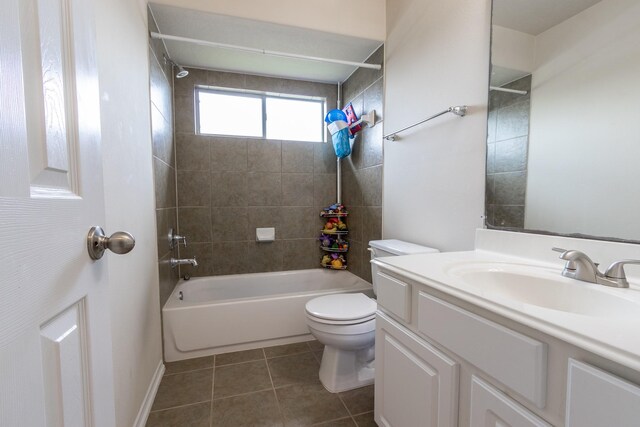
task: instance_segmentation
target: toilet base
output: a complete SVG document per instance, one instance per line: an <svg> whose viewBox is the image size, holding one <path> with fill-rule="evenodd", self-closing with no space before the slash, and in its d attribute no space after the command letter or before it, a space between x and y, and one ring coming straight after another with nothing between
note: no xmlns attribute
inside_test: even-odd
<svg viewBox="0 0 640 427"><path fill-rule="evenodd" d="M374 347L372 346L361 350L353 351L347 351L338 349L325 344L325 347L319 373L319 378L324 387L331 393L335 393L362 387L373 384L375 372L374 367Z"/></svg>

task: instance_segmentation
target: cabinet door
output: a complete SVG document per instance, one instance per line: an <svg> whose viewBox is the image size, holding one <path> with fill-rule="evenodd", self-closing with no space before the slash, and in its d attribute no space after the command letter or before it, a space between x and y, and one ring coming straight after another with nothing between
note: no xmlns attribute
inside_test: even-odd
<svg viewBox="0 0 640 427"><path fill-rule="evenodd" d="M567 383L567 392L566 427L600 427L604 426L627 427L636 427L640 425L640 387L601 370L575 360L569 359L569 365Z"/></svg>
<svg viewBox="0 0 640 427"><path fill-rule="evenodd" d="M471 395L470 427L550 427L550 425L540 418L489 384L475 376L472 376Z"/></svg>
<svg viewBox="0 0 640 427"><path fill-rule="evenodd" d="M375 419L378 425L388 427L453 427L457 426L458 378L458 364L430 345L384 315L379 312L376 319L376 342Z"/></svg>

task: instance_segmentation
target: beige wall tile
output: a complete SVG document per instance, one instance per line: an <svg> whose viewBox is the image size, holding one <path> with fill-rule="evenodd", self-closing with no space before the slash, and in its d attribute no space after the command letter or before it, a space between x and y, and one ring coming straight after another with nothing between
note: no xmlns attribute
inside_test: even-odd
<svg viewBox="0 0 640 427"><path fill-rule="evenodd" d="M313 206L314 184L313 173L288 173L286 174L282 174L282 200L281 202L283 206Z"/></svg>
<svg viewBox="0 0 640 427"><path fill-rule="evenodd" d="M282 174L278 173L248 173L248 206L278 206L282 204Z"/></svg>
<svg viewBox="0 0 640 427"><path fill-rule="evenodd" d="M191 134L176 134L176 162L178 170L210 170L210 164L209 159L210 155L210 143L209 138L203 136L199 136Z"/></svg>
<svg viewBox="0 0 640 427"><path fill-rule="evenodd" d="M247 140L248 150L248 170L251 172L281 172L281 164L282 159L281 152L281 142L276 140Z"/></svg>
<svg viewBox="0 0 640 427"><path fill-rule="evenodd" d="M278 241L267 243L258 243L254 241L248 243L248 272L255 272L282 271L282 242Z"/></svg>
<svg viewBox="0 0 640 427"><path fill-rule="evenodd" d="M212 231L211 242L235 241L244 240L247 235L248 219L248 210L244 207L217 207L212 209L211 222Z"/></svg>
<svg viewBox="0 0 640 427"><path fill-rule="evenodd" d="M246 173L242 172L215 172L211 174L211 182L210 186L211 196L211 207L217 207L248 206L248 178Z"/></svg>
<svg viewBox="0 0 640 427"><path fill-rule="evenodd" d="M154 170L155 198L156 196L156 207L161 208L176 207L176 201L175 170L154 156L153 160Z"/></svg>
<svg viewBox="0 0 640 427"><path fill-rule="evenodd" d="M307 238L317 237L320 233L322 221L318 222L318 213L314 207L283 207L279 209L279 214L281 218L281 225L282 229L279 235L284 239Z"/></svg>
<svg viewBox="0 0 640 427"><path fill-rule="evenodd" d="M212 262L214 275L242 274L247 272L248 242L244 241L239 241L237 242L225 242L213 243L212 247L213 249Z"/></svg>
<svg viewBox="0 0 640 427"><path fill-rule="evenodd" d="M335 174L314 174L314 206L321 207L330 205L336 202L336 178Z"/></svg>
<svg viewBox="0 0 640 427"><path fill-rule="evenodd" d="M243 138L223 137L211 137L211 150L210 167L212 171L217 172L228 171L239 172L243 172L247 171L248 152L247 149L247 139Z"/></svg>
<svg viewBox="0 0 640 427"><path fill-rule="evenodd" d="M314 150L317 144L319 143L287 141L282 141L282 173L309 173L313 172L314 162Z"/></svg>
<svg viewBox="0 0 640 427"><path fill-rule="evenodd" d="M178 170L177 176L178 205L181 207L190 206L195 206L208 207L211 203L211 175L209 171L192 171Z"/></svg>
<svg viewBox="0 0 640 427"><path fill-rule="evenodd" d="M179 229L179 234L186 237L188 242L211 242L211 224L210 207L182 207L178 209Z"/></svg>
<svg viewBox="0 0 640 427"><path fill-rule="evenodd" d="M309 239L283 240L283 270L289 270L310 269L320 267L321 255L318 242L316 238Z"/></svg>

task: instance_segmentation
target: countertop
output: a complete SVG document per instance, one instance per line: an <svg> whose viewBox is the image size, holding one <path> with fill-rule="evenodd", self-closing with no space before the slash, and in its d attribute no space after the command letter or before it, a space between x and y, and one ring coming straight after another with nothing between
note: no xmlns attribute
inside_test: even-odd
<svg viewBox="0 0 640 427"><path fill-rule="evenodd" d="M476 249L475 251L439 253L377 258L371 262L380 267L499 315L547 334L640 372L640 286L632 281L629 288L615 288L579 281L561 276L563 260L553 264ZM479 265L483 263L502 263L510 265L522 265L535 268L541 277L547 276L555 280L564 281L584 287L584 291L614 295L638 306L639 310L610 316L601 314L596 316L556 310L493 295L487 295L467 283L451 272L471 264Z"/></svg>

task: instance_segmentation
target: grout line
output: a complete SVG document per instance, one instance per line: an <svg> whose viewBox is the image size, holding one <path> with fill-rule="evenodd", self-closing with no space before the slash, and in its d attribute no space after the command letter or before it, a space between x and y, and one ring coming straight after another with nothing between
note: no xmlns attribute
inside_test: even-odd
<svg viewBox="0 0 640 427"><path fill-rule="evenodd" d="M215 354L214 356L214 360L212 374L211 398L211 403L209 417L209 426L211 427L211 426L213 422L213 411L214 407L213 402L213 398L215 383L215 371L216 367L215 360Z"/></svg>
<svg viewBox="0 0 640 427"><path fill-rule="evenodd" d="M307 353L311 353L314 351L310 350L306 350L308 351L301 351L299 352L282 355L278 355L269 357L267 357L267 360L280 358L292 356L295 356Z"/></svg>
<svg viewBox="0 0 640 427"><path fill-rule="evenodd" d="M372 410L368 410L370 411L359 412L361 413L356 413L352 415L354 417L363 415L375 412Z"/></svg>
<svg viewBox="0 0 640 427"><path fill-rule="evenodd" d="M191 369L189 370L177 372L169 373L165 373L164 376L165 377L173 376L181 374L185 374L188 373L201 371L211 369L213 369L213 364L212 366L204 368Z"/></svg>
<svg viewBox="0 0 640 427"><path fill-rule="evenodd" d="M264 389L255 390L248 392L224 396L218 398L212 399L212 402L223 400L231 398L240 397L263 392L269 391L273 391L273 388L262 388Z"/></svg>
<svg viewBox="0 0 640 427"><path fill-rule="evenodd" d="M204 403L211 402L211 400L202 400L204 401L200 401L181 405L174 406L166 408L159 409L151 411L150 412L150 413L155 412L159 412L164 411L191 406Z"/></svg>
<svg viewBox="0 0 640 427"><path fill-rule="evenodd" d="M319 423L312 424L311 427L318 426L322 427L320 426L326 425L333 422L338 421L349 419L350 419L357 425L354 420L350 417L340 417L342 418L337 418L329 420L323 421Z"/></svg>
<svg viewBox="0 0 640 427"><path fill-rule="evenodd" d="M270 380L272 388L273 393L275 398L277 407L279 412L283 427L286 424L283 411L279 401L278 397L273 380L271 372L268 361L266 357L266 353L264 348L262 348L262 351L265 358L265 362L267 366L267 370Z"/></svg>
<svg viewBox="0 0 640 427"><path fill-rule="evenodd" d="M263 360L267 360L263 358L258 358L260 359L256 359L239 362L229 363L221 365L216 365L217 368L221 368L229 366L233 366L248 363L257 362Z"/></svg>
<svg viewBox="0 0 640 427"><path fill-rule="evenodd" d="M357 423L353 417L353 415L344 401L340 393L336 393L337 396L345 408L351 419L354 424L357 425Z"/></svg>

